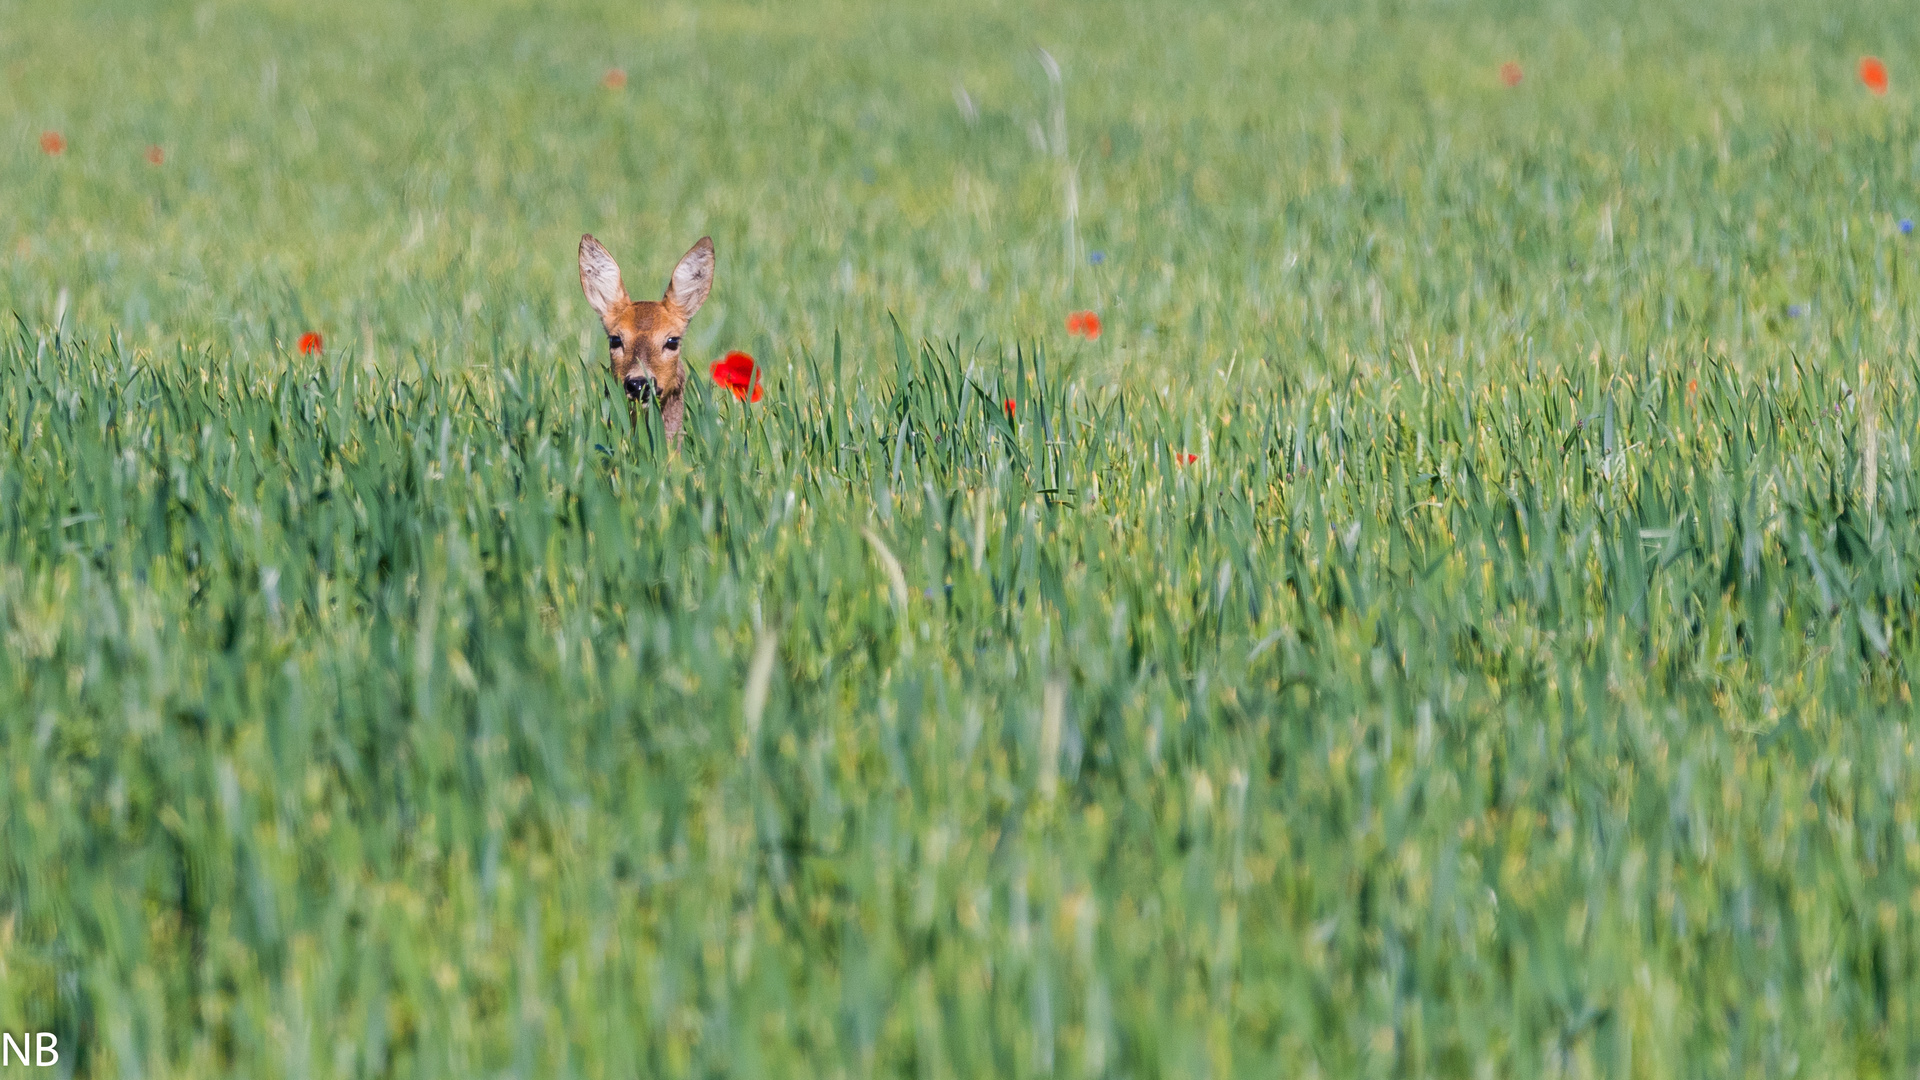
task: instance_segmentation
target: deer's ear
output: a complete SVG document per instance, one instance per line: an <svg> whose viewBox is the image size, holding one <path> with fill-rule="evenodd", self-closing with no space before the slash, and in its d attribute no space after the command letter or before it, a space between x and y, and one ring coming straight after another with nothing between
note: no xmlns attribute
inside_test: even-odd
<svg viewBox="0 0 1920 1080"><path fill-rule="evenodd" d="M715 258L713 244L710 237L702 237L676 266L665 294L665 301L684 319L690 319L707 298L712 287Z"/></svg>
<svg viewBox="0 0 1920 1080"><path fill-rule="evenodd" d="M579 251L579 265L582 288L588 302L605 324L609 321L611 311L630 302L621 282L620 272L616 262L601 244L590 235L582 235Z"/></svg>

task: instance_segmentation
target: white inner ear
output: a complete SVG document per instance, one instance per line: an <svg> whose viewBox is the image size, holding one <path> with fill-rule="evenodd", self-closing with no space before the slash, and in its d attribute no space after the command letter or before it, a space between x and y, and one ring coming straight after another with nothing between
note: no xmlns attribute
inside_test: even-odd
<svg viewBox="0 0 1920 1080"><path fill-rule="evenodd" d="M705 301L710 291L713 279L714 257L711 242L704 239L683 257L674 270L666 297L685 318L690 318Z"/></svg>
<svg viewBox="0 0 1920 1080"><path fill-rule="evenodd" d="M615 304L626 300L626 294L622 286L619 268L608 252L589 236L582 240L579 257L582 288L588 302L604 321Z"/></svg>

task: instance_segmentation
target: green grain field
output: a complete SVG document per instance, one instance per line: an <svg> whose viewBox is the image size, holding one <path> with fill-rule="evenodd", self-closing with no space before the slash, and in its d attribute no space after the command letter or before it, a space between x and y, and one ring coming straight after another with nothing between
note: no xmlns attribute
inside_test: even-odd
<svg viewBox="0 0 1920 1080"><path fill-rule="evenodd" d="M1419 2L737 3L0 0L0 1030L57 1033L60 1075L131 1080L457 1078L1915 1077L1920 1071L1920 745L1911 688L1920 651L1920 233L1920 26L1906 2ZM717 286L686 336L694 386L683 444L630 422L574 265L581 232L604 240L644 299L701 234L718 246ZM741 403L706 377L728 350L759 358L766 396ZM1864 55L1886 61L1889 92L1862 85ZM1077 311L1100 316L1096 340L1066 332Z"/></svg>

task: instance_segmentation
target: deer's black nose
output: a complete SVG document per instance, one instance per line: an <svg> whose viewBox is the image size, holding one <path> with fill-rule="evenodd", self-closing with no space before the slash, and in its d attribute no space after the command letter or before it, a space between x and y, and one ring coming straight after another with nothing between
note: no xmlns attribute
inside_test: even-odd
<svg viewBox="0 0 1920 1080"><path fill-rule="evenodd" d="M654 379L650 375L636 374L627 378L624 383L624 389L630 399L643 403L649 402L655 396L657 389Z"/></svg>

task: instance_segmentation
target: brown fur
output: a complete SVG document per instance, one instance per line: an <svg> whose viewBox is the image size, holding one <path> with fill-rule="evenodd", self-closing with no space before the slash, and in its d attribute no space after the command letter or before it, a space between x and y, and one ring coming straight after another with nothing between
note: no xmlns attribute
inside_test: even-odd
<svg viewBox="0 0 1920 1080"><path fill-rule="evenodd" d="M610 370L634 404L658 401L669 445L676 444L683 427L686 370L679 349L668 346L683 335L690 320L708 296L713 278L714 255L711 239L703 236L680 260L660 301L632 301L625 291L617 264L593 236L583 235L580 246L580 269L583 292L601 320L609 339Z"/></svg>

